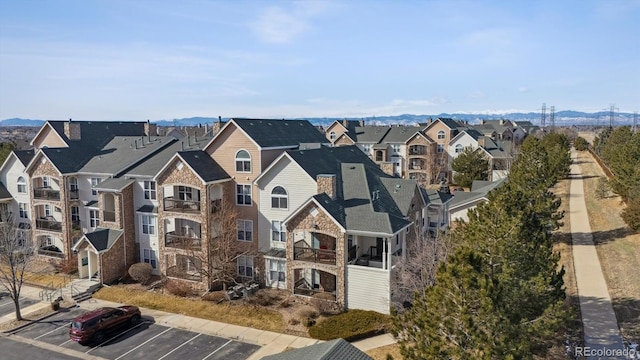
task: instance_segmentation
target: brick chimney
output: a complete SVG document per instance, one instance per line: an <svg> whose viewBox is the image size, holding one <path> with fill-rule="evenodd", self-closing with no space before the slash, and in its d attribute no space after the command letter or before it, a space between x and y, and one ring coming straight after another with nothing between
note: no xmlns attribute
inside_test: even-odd
<svg viewBox="0 0 640 360"><path fill-rule="evenodd" d="M221 116L218 116L218 121L213 123L212 128L212 134L214 135L218 133L222 127L223 123L222 124Z"/></svg>
<svg viewBox="0 0 640 360"><path fill-rule="evenodd" d="M359 126L362 127L366 126L365 125L365 121L362 117L359 122Z"/></svg>
<svg viewBox="0 0 640 360"><path fill-rule="evenodd" d="M144 125L144 132L146 136L157 136L158 134L157 124L151 124L149 120L147 120L147 121Z"/></svg>
<svg viewBox="0 0 640 360"><path fill-rule="evenodd" d="M480 136L478 139L478 145L483 148L485 147L486 139L486 137L484 136Z"/></svg>
<svg viewBox="0 0 640 360"><path fill-rule="evenodd" d="M395 175L394 170L394 163L392 162L380 162L379 165L382 171L387 174L390 175L394 176Z"/></svg>
<svg viewBox="0 0 640 360"><path fill-rule="evenodd" d="M81 138L81 134L80 123L74 122L70 118L69 121L64 123L64 133L67 138L71 140L80 140Z"/></svg>
<svg viewBox="0 0 640 360"><path fill-rule="evenodd" d="M335 174L318 174L317 177L317 190L318 194L325 193L332 199L335 200L337 196L337 179Z"/></svg>

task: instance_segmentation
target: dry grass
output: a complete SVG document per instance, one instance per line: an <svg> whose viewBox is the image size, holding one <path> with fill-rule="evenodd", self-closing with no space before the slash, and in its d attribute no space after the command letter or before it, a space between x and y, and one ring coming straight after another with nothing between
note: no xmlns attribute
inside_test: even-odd
<svg viewBox="0 0 640 360"><path fill-rule="evenodd" d="M51 265L45 263L35 262L30 264L24 275L24 283L42 286L50 286L54 288L65 287L74 277L61 273L56 273Z"/></svg>
<svg viewBox="0 0 640 360"><path fill-rule="evenodd" d="M171 295L148 291L143 291L117 286L103 288L94 295L96 298L114 302L131 304L146 308L174 313L248 327L277 332L283 332L285 328L285 323L281 314L275 311L260 307L226 302L219 304L206 301L196 298L183 298Z"/></svg>
<svg viewBox="0 0 640 360"><path fill-rule="evenodd" d="M640 283L638 276L640 265L640 234L631 234L627 231L626 226L620 215L624 206L619 197L614 194L604 199L596 199L594 195L598 177L603 176L603 172L588 152L579 152L579 159L583 175L593 177L585 178L585 196L590 223L600 261L613 303L619 325L626 339L640 340Z"/></svg>
<svg viewBox="0 0 640 360"><path fill-rule="evenodd" d="M386 360L388 355L392 356L394 360L402 360L403 358L400 352L400 344L394 344L372 349L365 353L375 360Z"/></svg>

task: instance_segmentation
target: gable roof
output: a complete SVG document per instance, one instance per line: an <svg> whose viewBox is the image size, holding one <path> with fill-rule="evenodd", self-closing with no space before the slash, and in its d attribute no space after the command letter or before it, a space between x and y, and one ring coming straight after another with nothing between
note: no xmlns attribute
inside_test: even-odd
<svg viewBox="0 0 640 360"><path fill-rule="evenodd" d="M407 143L414 138L418 136L422 137L428 141L430 143L434 143L434 141L428 136L422 132L427 129L425 128L419 131L418 131L408 138L405 142L405 144Z"/></svg>
<svg viewBox="0 0 640 360"><path fill-rule="evenodd" d="M186 164L189 168L204 184L218 181L231 179L231 176L224 171L207 153L202 150L192 150L190 151L180 151L176 153L166 163L154 176L153 179L157 179L160 174L161 174L177 159Z"/></svg>
<svg viewBox="0 0 640 360"><path fill-rule="evenodd" d="M32 149L28 149L30 150L14 150L13 152L15 155L25 167L26 167L34 156L36 152Z"/></svg>
<svg viewBox="0 0 640 360"><path fill-rule="evenodd" d="M121 178L109 178L102 181L97 185L92 187L92 189L104 191L121 191L129 185L135 182L135 179Z"/></svg>
<svg viewBox="0 0 640 360"><path fill-rule="evenodd" d="M54 126L54 121L46 121L43 125L38 131L29 144L29 145L33 146L36 139L44 132L48 129L52 130L64 143L68 145L66 136L64 136L64 127L60 128L59 126Z"/></svg>
<svg viewBox="0 0 640 360"><path fill-rule="evenodd" d="M3 183L1 181L0 183L0 200L9 200L13 199L12 195L10 193Z"/></svg>
<svg viewBox="0 0 640 360"><path fill-rule="evenodd" d="M80 244L84 241L88 241L95 250L100 253L105 252L111 249L115 243L122 235L124 231L108 228L103 228L97 227L94 231L87 233L73 246L73 250L76 250Z"/></svg>
<svg viewBox="0 0 640 360"><path fill-rule="evenodd" d="M420 187L421 192L423 197L427 203L427 205L434 205L439 206L448 202L454 197L450 194L433 189L427 189Z"/></svg>
<svg viewBox="0 0 640 360"><path fill-rule="evenodd" d="M353 345L343 339L336 339L329 341L319 343L301 348L291 350L277 354L266 356L261 359L266 360L297 360L301 359L308 360L331 360L338 359L361 360L373 360L368 355L357 348Z"/></svg>
<svg viewBox="0 0 640 360"><path fill-rule="evenodd" d="M450 210L475 202L482 200L488 201L488 193L503 184L506 178L495 181L474 181L470 192L464 192L458 191L453 195L453 199L450 204Z"/></svg>
<svg viewBox="0 0 640 360"><path fill-rule="evenodd" d="M475 140L477 141L480 137L484 136L482 133L472 128L468 128L462 130L450 140L449 144L452 144L459 140L463 136L467 135L471 137Z"/></svg>
<svg viewBox="0 0 640 360"><path fill-rule="evenodd" d="M262 148L281 147L292 147L297 146L301 143L328 143L327 138L314 127L311 123L306 120L290 120L260 119L234 118L229 121L234 123Z"/></svg>
<svg viewBox="0 0 640 360"><path fill-rule="evenodd" d="M403 125L393 125L395 126L390 126L389 130L382 140L383 143L404 143L410 139L417 132L424 130L427 127L423 126Z"/></svg>
<svg viewBox="0 0 640 360"><path fill-rule="evenodd" d="M355 141L359 143L377 143L381 142L383 138L387 135L391 128L388 126L366 126L362 127L355 127Z"/></svg>

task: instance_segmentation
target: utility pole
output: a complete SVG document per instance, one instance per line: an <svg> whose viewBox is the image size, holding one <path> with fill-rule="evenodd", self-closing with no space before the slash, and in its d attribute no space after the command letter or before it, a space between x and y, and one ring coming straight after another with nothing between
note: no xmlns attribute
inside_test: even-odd
<svg viewBox="0 0 640 360"><path fill-rule="evenodd" d="M544 127L545 127L546 119L546 103L544 103L542 104L541 113L541 126Z"/></svg>

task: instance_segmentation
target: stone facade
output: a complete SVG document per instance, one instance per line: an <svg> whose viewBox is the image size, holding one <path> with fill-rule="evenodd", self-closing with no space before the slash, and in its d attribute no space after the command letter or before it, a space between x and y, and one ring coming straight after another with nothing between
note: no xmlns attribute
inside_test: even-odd
<svg viewBox="0 0 640 360"><path fill-rule="evenodd" d="M380 162L379 165L382 171L389 175L393 176L394 174L394 163L392 162Z"/></svg>
<svg viewBox="0 0 640 360"><path fill-rule="evenodd" d="M336 301L341 304L345 304L346 297L345 290L346 286L345 282L346 264L346 236L332 218L328 216L325 212L312 202L298 212L287 224L287 245L286 249L287 267L287 282L290 292L294 292L295 279L294 274L296 269L314 269L323 271L336 276ZM335 239L336 243L336 265L294 260L294 241L295 234L301 232L312 232L326 235ZM314 208L318 208L318 213L314 216L309 212Z"/></svg>
<svg viewBox="0 0 640 360"><path fill-rule="evenodd" d="M125 258L125 252L129 253L129 249L125 249L126 246L125 241L125 236L123 233L109 250L99 254L100 262L100 276L103 283L109 284L122 277L125 276L128 269L124 260ZM132 248L131 251L135 251Z"/></svg>
<svg viewBox="0 0 640 360"><path fill-rule="evenodd" d="M70 121L64 123L64 132L65 136L71 140L80 140L81 138L81 127L80 123L75 122L75 123L70 120Z"/></svg>
<svg viewBox="0 0 640 360"><path fill-rule="evenodd" d="M317 190L318 194L325 193L332 199L335 199L337 195L337 178L335 174L319 174L316 180L317 186Z"/></svg>

